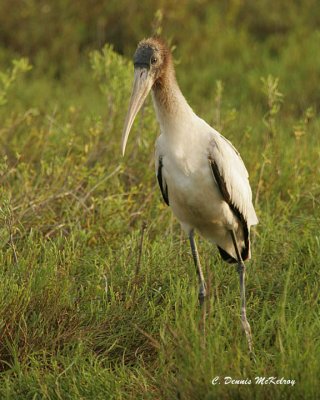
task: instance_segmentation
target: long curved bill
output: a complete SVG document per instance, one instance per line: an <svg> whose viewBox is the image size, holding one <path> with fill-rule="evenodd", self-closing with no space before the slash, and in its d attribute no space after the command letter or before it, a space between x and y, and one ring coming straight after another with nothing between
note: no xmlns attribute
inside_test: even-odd
<svg viewBox="0 0 320 400"><path fill-rule="evenodd" d="M124 155L127 142L129 134L135 118L148 94L152 86L153 82L151 77L147 68L136 68L134 74L134 79L132 92L129 107L126 118L123 130L122 137L122 155Z"/></svg>

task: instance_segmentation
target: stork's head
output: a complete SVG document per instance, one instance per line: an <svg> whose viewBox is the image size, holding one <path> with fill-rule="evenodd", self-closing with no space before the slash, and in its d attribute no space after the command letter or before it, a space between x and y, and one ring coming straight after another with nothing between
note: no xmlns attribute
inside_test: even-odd
<svg viewBox="0 0 320 400"><path fill-rule="evenodd" d="M171 55L170 51L164 42L158 38L150 38L140 42L133 57L134 67L134 79L132 92L129 107L124 126L122 138L122 153L124 156L127 141L133 122L143 103L154 84L162 80L171 63Z"/></svg>

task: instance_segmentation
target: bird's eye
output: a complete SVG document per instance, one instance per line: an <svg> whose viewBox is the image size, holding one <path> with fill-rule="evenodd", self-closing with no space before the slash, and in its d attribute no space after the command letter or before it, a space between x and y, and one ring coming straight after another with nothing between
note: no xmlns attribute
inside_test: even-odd
<svg viewBox="0 0 320 400"><path fill-rule="evenodd" d="M151 57L151 64L155 64L157 62L157 58L155 57Z"/></svg>

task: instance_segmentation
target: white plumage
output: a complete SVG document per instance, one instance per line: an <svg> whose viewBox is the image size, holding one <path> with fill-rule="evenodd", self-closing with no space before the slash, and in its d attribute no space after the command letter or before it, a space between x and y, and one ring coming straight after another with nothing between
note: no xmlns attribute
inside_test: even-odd
<svg viewBox="0 0 320 400"><path fill-rule="evenodd" d="M171 126L166 125L156 143L155 159L156 173L159 168L159 158L162 157L163 167L163 183L168 189L170 207L188 235L193 228L199 231L201 235L215 243L236 259L236 253L229 232L234 229L240 249L244 246L243 231L237 218L224 199L214 178L208 159L210 157L215 160L221 174L224 178L233 204L237 207L246 220L248 227L257 224L258 220L252 204L252 194L248 179L248 173L239 154L229 141L193 113L181 110L184 117L183 132L179 132L180 121L179 114L171 122ZM182 140L177 139L171 140L174 135L180 136ZM160 126L163 126L160 119Z"/></svg>
<svg viewBox="0 0 320 400"><path fill-rule="evenodd" d="M213 176L208 160L210 158L214 160L225 182L232 202L243 216L250 231L250 226L257 224L258 220L252 204L252 194L248 178L248 173L239 153L230 142L195 114L184 98L174 79L167 90L167 94L173 104L170 108L174 108L175 112L168 112L168 106L157 96L157 91L153 92L153 100L161 133L156 142L155 161L157 174L159 167L159 158L162 157L163 169L163 183L168 189L170 206L185 231L189 233L191 229L195 228L205 237L215 243L236 259L235 250L229 232L231 228L235 230L239 248L244 247L243 230L239 226L238 219L225 201Z"/></svg>

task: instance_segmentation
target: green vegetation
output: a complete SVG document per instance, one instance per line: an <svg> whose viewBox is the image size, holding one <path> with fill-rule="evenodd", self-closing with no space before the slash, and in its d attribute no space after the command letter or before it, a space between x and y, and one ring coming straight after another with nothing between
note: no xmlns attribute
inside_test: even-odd
<svg viewBox="0 0 320 400"><path fill-rule="evenodd" d="M272 3L266 1L138 1L48 2L40 1L4 1L0 3L0 222L1 265L0 274L0 399L17 399L316 399L319 393L320 359L319 280L320 276L320 178L320 90L319 14L316 0ZM197 281L187 241L168 208L163 204L154 174L153 146L158 130L150 98L138 117L130 137L125 160L120 156L120 139L132 81L131 55L138 41L156 31L164 34L173 46L178 79L185 95L196 112L223 133L239 149L248 168L260 223L253 233L253 258L247 269L248 316L253 332L256 362L250 360L240 322L238 277L233 267L221 261L214 246L198 237L200 254L209 286L208 313L204 330L201 313L197 305ZM224 376L240 379L275 376L295 380L296 385L224 385ZM221 385L210 384L215 376L220 376Z"/></svg>

